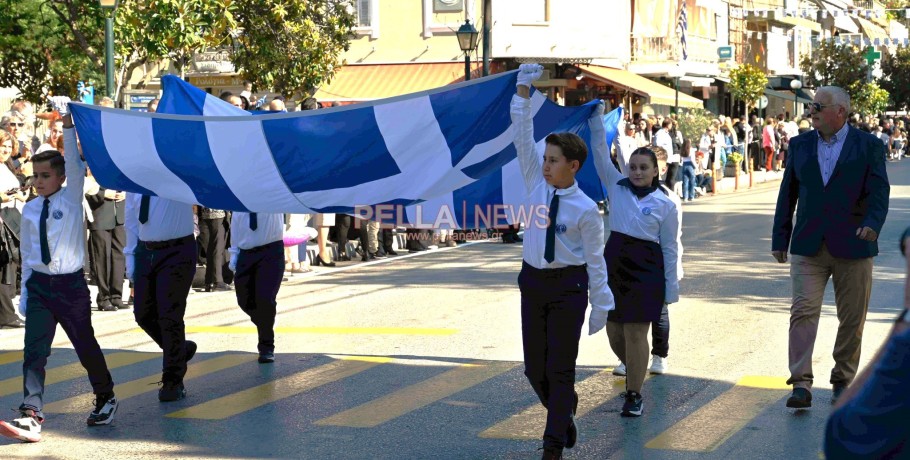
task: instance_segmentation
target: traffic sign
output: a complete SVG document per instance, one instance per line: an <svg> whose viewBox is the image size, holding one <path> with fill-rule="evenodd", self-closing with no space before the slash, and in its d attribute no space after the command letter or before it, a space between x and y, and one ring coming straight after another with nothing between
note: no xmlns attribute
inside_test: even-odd
<svg viewBox="0 0 910 460"><path fill-rule="evenodd" d="M759 109L763 109L767 107L769 102L769 100L767 96L766 95L762 95L759 99L757 103L757 108Z"/></svg>

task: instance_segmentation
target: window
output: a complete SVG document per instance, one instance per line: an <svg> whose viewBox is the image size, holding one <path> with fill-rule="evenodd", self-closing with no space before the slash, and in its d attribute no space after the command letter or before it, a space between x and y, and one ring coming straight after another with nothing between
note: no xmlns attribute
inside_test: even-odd
<svg viewBox="0 0 910 460"><path fill-rule="evenodd" d="M439 13L452 12L459 12L463 10L464 4L464 0L434 0L433 8L435 12Z"/></svg>
<svg viewBox="0 0 910 460"><path fill-rule="evenodd" d="M371 27L371 16L370 12L371 8L371 0L356 0L357 19L357 23L359 27Z"/></svg>
<svg viewBox="0 0 910 460"><path fill-rule="evenodd" d="M549 0L522 0L522 7L513 10L513 23L518 24L534 24L547 23L549 20Z"/></svg>

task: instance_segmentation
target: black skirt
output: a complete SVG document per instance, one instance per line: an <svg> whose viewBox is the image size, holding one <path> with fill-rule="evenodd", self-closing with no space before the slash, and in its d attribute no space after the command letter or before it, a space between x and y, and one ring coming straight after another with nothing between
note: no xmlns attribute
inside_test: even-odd
<svg viewBox="0 0 910 460"><path fill-rule="evenodd" d="M604 254L608 271L608 283L615 299L615 310L609 312L608 320L621 323L652 322L659 319L664 300L666 290L663 253L659 244L636 238L614 231L610 235L605 247Z"/></svg>

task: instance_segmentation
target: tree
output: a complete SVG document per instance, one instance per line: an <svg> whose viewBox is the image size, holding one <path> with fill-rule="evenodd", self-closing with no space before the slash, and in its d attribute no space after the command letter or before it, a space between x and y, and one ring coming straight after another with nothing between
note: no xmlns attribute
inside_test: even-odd
<svg viewBox="0 0 910 460"><path fill-rule="evenodd" d="M851 98L855 97L861 87L853 84L865 81L868 65L859 49L851 45L843 44L839 45L830 40L822 40L813 50L812 55L804 54L800 61L800 68L806 77L804 83L807 87L816 88L823 86L836 86L846 89L850 94Z"/></svg>
<svg viewBox="0 0 910 460"><path fill-rule="evenodd" d="M696 146L707 128L712 125L713 120L717 118L715 114L704 109L699 108L692 109L683 114L678 118L679 130L682 134L684 139L690 140Z"/></svg>
<svg viewBox="0 0 910 460"><path fill-rule="evenodd" d="M7 1L0 10L0 72L0 86L16 86L24 98L34 101L40 101L48 90L60 94L75 94L76 84L79 80L94 81L100 76L99 67L93 66L86 50L72 46L68 39L71 31L58 17L51 2L31 1Z"/></svg>
<svg viewBox="0 0 910 460"><path fill-rule="evenodd" d="M216 47L228 42L230 31L237 27L234 18L236 3L232 0L122 0L117 10L115 31L116 35L117 54L120 58L117 75L121 75L118 93L128 85L130 77L137 68L147 63L170 59L182 77L194 53L212 47Z"/></svg>
<svg viewBox="0 0 910 460"><path fill-rule="evenodd" d="M882 53L883 57L881 63L881 67L883 76L879 81L880 86L890 94L892 105L896 110L906 110L910 105L910 48L899 47L894 55L886 52Z"/></svg>
<svg viewBox="0 0 910 460"><path fill-rule="evenodd" d="M853 90L855 94L851 99L852 110L857 113L868 115L876 115L882 113L888 105L889 97L888 91L882 89L875 83L865 83L855 82Z"/></svg>
<svg viewBox="0 0 910 460"><path fill-rule="evenodd" d="M745 101L746 107L746 113L748 114L751 108L759 98L763 94L768 83L768 78L762 70L749 64L743 64L730 71L730 80L728 87L732 95L736 98Z"/></svg>
<svg viewBox="0 0 910 460"><path fill-rule="evenodd" d="M232 61L240 71L242 76L260 88L270 88L290 99L301 98L312 95L317 87L330 81L342 63L339 59L340 54L347 49L357 20L350 0L305 1L301 0L237 0L236 18L240 29L236 35Z"/></svg>

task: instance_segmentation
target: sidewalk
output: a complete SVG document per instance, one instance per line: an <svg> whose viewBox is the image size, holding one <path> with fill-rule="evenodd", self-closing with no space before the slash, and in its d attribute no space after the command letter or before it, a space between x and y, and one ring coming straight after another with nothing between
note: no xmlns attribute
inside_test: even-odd
<svg viewBox="0 0 910 460"><path fill-rule="evenodd" d="M749 174L742 173L739 178L739 189L735 188L735 179L733 176L725 177L721 180L717 182L716 191L719 194L724 194L746 190L750 189ZM752 186L765 183L778 182L783 178L783 170L777 172L771 171L753 171Z"/></svg>

